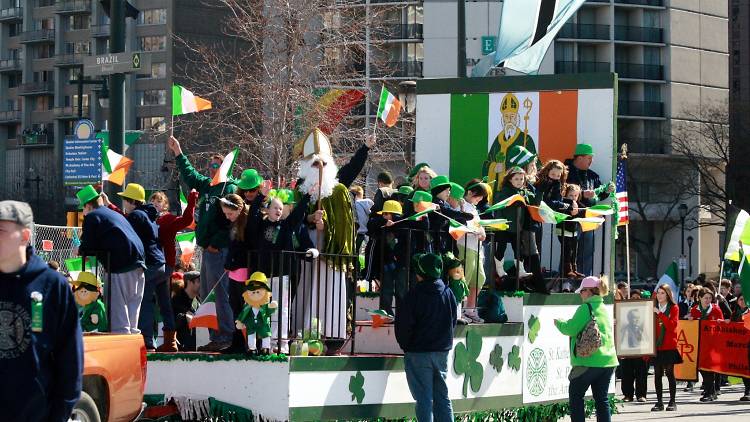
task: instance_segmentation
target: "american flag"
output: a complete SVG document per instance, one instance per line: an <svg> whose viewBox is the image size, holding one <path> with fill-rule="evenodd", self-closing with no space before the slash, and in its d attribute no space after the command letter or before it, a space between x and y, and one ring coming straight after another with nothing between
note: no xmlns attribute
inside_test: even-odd
<svg viewBox="0 0 750 422"><path fill-rule="evenodd" d="M627 183L627 169L626 158L619 158L618 163L616 177L616 191L615 195L618 205L618 226L628 224L629 220L628 215L628 206Z"/></svg>

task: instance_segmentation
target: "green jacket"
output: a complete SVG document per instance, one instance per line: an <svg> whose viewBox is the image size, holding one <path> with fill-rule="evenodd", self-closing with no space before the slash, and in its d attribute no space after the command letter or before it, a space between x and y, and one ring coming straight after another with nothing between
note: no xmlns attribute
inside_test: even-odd
<svg viewBox="0 0 750 422"><path fill-rule="evenodd" d="M618 362L614 343L613 328L611 318L605 307L601 296L592 296L584 301L583 305L580 305L571 319L566 321L556 320L555 324L559 331L563 334L570 337L570 354L572 366L595 367L614 367L618 366ZM578 357L574 355L575 346L578 334L582 331L590 319L589 309L586 303L590 303L600 331L602 335L602 346L589 357Z"/></svg>
<svg viewBox="0 0 750 422"><path fill-rule="evenodd" d="M200 200L197 206L198 212L198 218L196 222L196 243L203 248L210 246L220 249L228 246L229 240L229 222L224 218L217 199L227 194L236 192L236 180L230 178L226 185L222 183L211 187L211 178L201 174L194 169L185 155L182 154L176 157L177 167L182 179L189 189L196 189L200 195Z"/></svg>
<svg viewBox="0 0 750 422"><path fill-rule="evenodd" d="M260 307L257 315L254 314L251 307L247 305L244 306L242 311L237 319L245 325L247 334L256 334L257 337L262 338L271 337L270 317L276 310L276 308L271 308L266 304Z"/></svg>
<svg viewBox="0 0 750 422"><path fill-rule="evenodd" d="M107 316L105 306L101 299L97 299L97 300L87 305L81 309L80 318L81 327L83 332L95 332L93 331L103 332L107 332ZM92 317L96 316L96 322L94 322Z"/></svg>
<svg viewBox="0 0 750 422"><path fill-rule="evenodd" d="M539 201L537 200L536 195L525 188L517 189L511 186L506 186L492 199L495 203L499 202L516 194L520 194L527 200L525 205L519 201L505 208L495 211L495 218L500 218L507 219L509 227L507 231L515 234L519 228L523 229L525 220L530 218L526 205L534 205L538 205ZM518 220L517 209L521 208L520 220Z"/></svg>

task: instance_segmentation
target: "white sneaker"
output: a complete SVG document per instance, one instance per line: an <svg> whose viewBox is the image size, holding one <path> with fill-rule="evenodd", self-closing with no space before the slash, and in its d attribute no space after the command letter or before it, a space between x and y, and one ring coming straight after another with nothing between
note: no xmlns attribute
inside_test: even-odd
<svg viewBox="0 0 750 422"><path fill-rule="evenodd" d="M504 269L503 261L496 258L494 258L496 272L499 278L505 277L506 273Z"/></svg>

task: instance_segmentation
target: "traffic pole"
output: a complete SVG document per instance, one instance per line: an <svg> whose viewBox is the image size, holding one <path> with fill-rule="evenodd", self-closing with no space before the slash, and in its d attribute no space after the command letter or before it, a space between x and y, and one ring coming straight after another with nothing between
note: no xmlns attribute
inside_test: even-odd
<svg viewBox="0 0 750 422"><path fill-rule="evenodd" d="M110 86L108 130L109 130L109 149L119 154L123 154L124 140L124 126L125 122L124 101L125 75L121 73L110 75ZM125 51L125 0L115 0L110 2L110 53L117 54ZM110 191L109 196L111 200L119 202L119 196L114 194L115 189L113 184L109 183Z"/></svg>

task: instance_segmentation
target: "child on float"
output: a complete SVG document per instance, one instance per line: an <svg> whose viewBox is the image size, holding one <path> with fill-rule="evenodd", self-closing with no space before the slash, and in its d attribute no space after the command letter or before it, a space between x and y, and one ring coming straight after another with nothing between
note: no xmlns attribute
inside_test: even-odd
<svg viewBox="0 0 750 422"><path fill-rule="evenodd" d="M448 202L451 195L452 185L447 176L441 175L431 179L430 185L433 202L436 206L436 212L429 213L430 229L428 235L432 241L435 253L439 253L454 252L454 241L448 231L450 218L464 225L470 220L474 217L469 214L453 209ZM458 188L463 189L456 185Z"/></svg>
<svg viewBox="0 0 750 422"><path fill-rule="evenodd" d="M579 226L578 222L562 221L556 225L556 233L561 246L561 263L562 275L568 279L581 279L585 276L578 272L576 264L578 248ZM582 214L582 205L579 201L581 193L581 187L575 184L567 184L564 189L564 196L562 200L565 207L559 211L574 218ZM570 280L565 282L570 284Z"/></svg>
<svg viewBox="0 0 750 422"><path fill-rule="evenodd" d="M656 288L654 303L654 312L657 318L655 330L657 353L654 359L655 377L654 381L656 390L657 402L651 410L656 411L664 410L663 400L662 375L666 374L669 386L670 399L666 408L667 411L675 411L676 382L673 365L682 363L682 358L677 349L677 329L679 318L679 308L675 301L671 288L665 283Z"/></svg>
<svg viewBox="0 0 750 422"><path fill-rule="evenodd" d="M503 263L504 256L507 245L510 244L515 254L528 257L532 272L531 277L525 276L521 269L517 270L518 277L532 280L531 290L543 293L548 293L541 274L541 263L536 247L535 236L526 223L531 219L525 204L534 205L539 204L534 195L528 188L526 173L522 168L516 166L511 168L506 174L503 179L497 201L499 202L516 195L523 197L525 202L517 201L504 208L495 211L495 218L502 218L508 220L509 229L495 234L495 269L498 276L502 279L507 275L504 270ZM520 251L515 250L516 246L516 235L520 230L521 246Z"/></svg>
<svg viewBox="0 0 750 422"><path fill-rule="evenodd" d="M543 281L541 270L541 263L539 263L540 270L536 273L532 270L532 273L528 273L524 267L525 266L530 268L535 265L533 256L538 254L541 249L542 229L542 224L531 218L524 219L524 229L521 234L522 238L522 244L529 245L527 250L521 255L520 266L519 270L522 278L527 277L536 277ZM536 189L538 166L537 168L538 156L519 144L509 148L507 154L508 160L507 167L519 166L526 172L526 189L535 197L535 202L527 205L539 205L542 199L541 195L537 194ZM534 281L539 285L539 280Z"/></svg>
<svg viewBox="0 0 750 422"><path fill-rule="evenodd" d="M690 320L720 320L724 317L721 310L714 302L715 298L715 294L713 290L707 287L704 287L699 290L698 295L699 302L694 305L691 309L687 319ZM700 372L703 379L704 391L700 401L703 402L711 402L717 400L717 395L714 378L716 374L712 372L701 370Z"/></svg>
<svg viewBox="0 0 750 422"><path fill-rule="evenodd" d="M372 250L373 254L370 266L380 270L380 274L376 280L380 280L380 290L379 309L385 312L390 316L394 316L393 307L394 294L398 301L404 298L407 291L405 281L402 277L398 277L398 272L402 270L403 263L398 251L405 246L400 244L405 237L399 233L396 223L401 220L402 210L401 204L394 200L388 200L384 202L382 210L371 214L367 225L367 229L373 242Z"/></svg>
<svg viewBox="0 0 750 422"><path fill-rule="evenodd" d="M540 195L542 201L543 201L554 210L560 212L565 212L571 206L563 200L564 190L566 184L568 173L567 167L560 160L549 160L537 174L537 179L534 185L537 191L537 195Z"/></svg>

